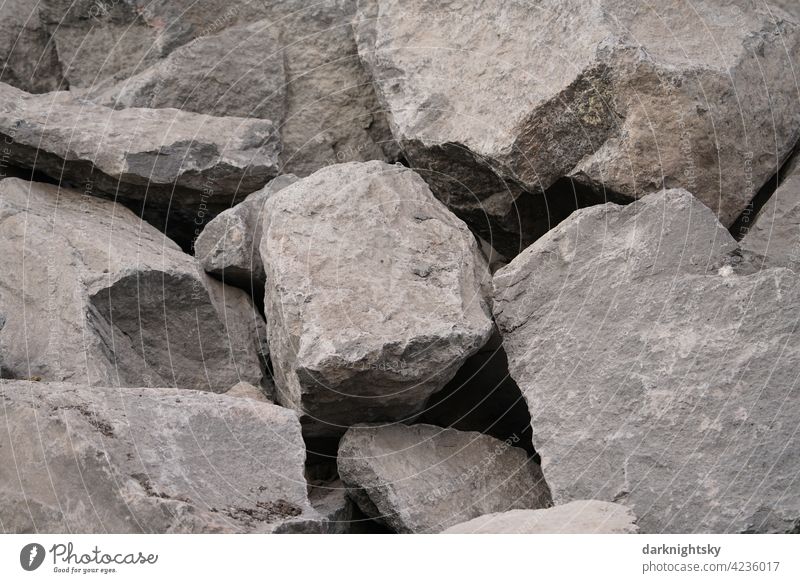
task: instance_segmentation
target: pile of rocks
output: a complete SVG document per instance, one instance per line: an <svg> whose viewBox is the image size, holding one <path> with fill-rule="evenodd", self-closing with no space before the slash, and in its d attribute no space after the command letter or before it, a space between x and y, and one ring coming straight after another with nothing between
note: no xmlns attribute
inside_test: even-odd
<svg viewBox="0 0 800 583"><path fill-rule="evenodd" d="M794 4L671 0L656 7L616 0L479 3L376 0L257 2L10 0L0 8L0 132L4 146L0 166L0 399L5 427L0 436L0 527L7 532L343 532L460 533L796 532L800 526L800 433L800 171L792 154L800 136L800 103L792 69L800 65L800 13Z"/></svg>

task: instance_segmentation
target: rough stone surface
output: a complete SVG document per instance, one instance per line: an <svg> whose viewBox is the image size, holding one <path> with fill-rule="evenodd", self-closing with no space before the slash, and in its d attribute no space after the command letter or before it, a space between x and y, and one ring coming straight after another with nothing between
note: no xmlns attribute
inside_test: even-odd
<svg viewBox="0 0 800 583"><path fill-rule="evenodd" d="M40 22L48 37L48 41L56 57L64 79L61 89L93 87L123 79L148 66L169 52L172 46L168 39L174 35L156 18L149 19L133 0L37 0Z"/></svg>
<svg viewBox="0 0 800 583"><path fill-rule="evenodd" d="M781 8L791 15L796 18L800 18L800 4L795 0L767 0L767 3L772 6L776 6Z"/></svg>
<svg viewBox="0 0 800 583"><path fill-rule="evenodd" d="M176 50L144 71L111 87L89 92L91 100L113 108L171 108L217 116L250 117L268 119L279 125L285 117L286 85L283 53L279 46L274 27L267 20L228 28L216 34L200 37Z"/></svg>
<svg viewBox="0 0 800 583"><path fill-rule="evenodd" d="M8 374L14 378L80 382L101 386L167 386L223 392L242 379L257 385L262 377L261 360L266 353L263 321L244 292L224 285L204 274L192 257L183 253L174 243L120 205L64 188L10 178L0 181L0 311L7 319L0 333L0 348Z"/></svg>
<svg viewBox="0 0 800 583"><path fill-rule="evenodd" d="M591 500L581 500L550 508L535 510L513 510L485 515L446 529L443 534L633 534L638 532L635 517L629 509L621 505L607 502Z"/></svg>
<svg viewBox="0 0 800 583"><path fill-rule="evenodd" d="M114 95L118 89L108 89L114 80L123 80L132 76L135 85L154 76L168 80L170 86L185 86L191 83L189 72L183 67L164 73L165 63L188 62L184 56L172 57L177 50L183 55L195 53L199 47L213 47L221 38L230 36L229 29L253 24L278 41L277 46L269 39L267 51L263 42L245 42L242 34L231 55L231 71L218 73L225 76L240 71L244 77L238 84L242 97L252 89L257 79L247 77L244 62L256 66L267 57L280 53L284 61L285 118L272 120L280 125L284 147L281 157L281 172L305 176L328 164L351 161L383 160L395 161L398 152L371 81L359 58L351 23L355 10L355 0L286 0L279 2L236 0L127 0L91 21L91 30L86 30L88 21L66 18L67 29L59 31L58 40L71 64L68 76L75 87L98 87L97 94ZM232 107L240 98L227 88L203 82L203 95L193 96L194 104L214 104L215 111ZM258 108L264 99L277 105L277 80L265 77L263 89L250 100L250 108ZM114 55L137 37L138 46L128 48L132 57L119 63ZM86 13L92 8L80 0L69 11L69 15ZM86 48L75 46L81 38L85 38ZM46 0L68 4L73 0ZM249 102L241 101L240 105L246 108Z"/></svg>
<svg viewBox="0 0 800 583"><path fill-rule="evenodd" d="M556 504L583 498L616 501L633 508L643 532L795 532L800 524L800 492L795 486L800 464L800 438L796 432L800 406L797 396L797 372L799 365L800 286L796 274L785 268L759 270L739 260L737 243L706 207L685 191L669 189L626 207L607 205L580 210L494 275L494 311L509 359L509 370L523 391L531 413L536 448Z"/></svg>
<svg viewBox="0 0 800 583"><path fill-rule="evenodd" d="M410 169L377 162L342 164L328 167L275 193L266 203L260 251L266 274L265 310L278 402L303 413L309 434L340 434L350 425L361 422L409 419L421 411L428 397L444 386L467 358L487 342L493 330L482 288L489 276L486 264L468 228L433 197L423 180Z"/></svg>
<svg viewBox="0 0 800 583"><path fill-rule="evenodd" d="M339 473L351 496L365 514L401 533L432 533L485 514L523 508L542 508L550 505L550 496L538 465L531 461L523 450L483 434L419 424L414 426L396 425L378 427L362 426L353 427L345 434L340 445L338 463Z"/></svg>
<svg viewBox="0 0 800 583"><path fill-rule="evenodd" d="M264 205L270 196L281 189L295 182L298 178L293 175L284 175L276 178L260 190L251 194L242 202L223 212L208 223L194 243L194 252L202 267L208 272L220 278L224 282L252 292L254 296L263 296L265 274L259 251L262 231L262 216Z"/></svg>
<svg viewBox="0 0 800 583"><path fill-rule="evenodd" d="M800 272L800 159L796 156L785 171L786 178L761 209L748 229L746 234L740 243L743 252L752 256L753 263L767 267L780 266L791 268L794 272Z"/></svg>
<svg viewBox="0 0 800 583"><path fill-rule="evenodd" d="M4 0L0 6L0 61L3 65L0 75L0 81L33 93L46 92L68 87L62 85L61 68L53 45L48 43L48 35L40 20L40 4L29 0Z"/></svg>
<svg viewBox="0 0 800 583"><path fill-rule="evenodd" d="M271 402L270 400L263 390L245 381L241 381L225 392L225 396L250 399L258 401Z"/></svg>
<svg viewBox="0 0 800 583"><path fill-rule="evenodd" d="M202 223L205 214L227 208L239 198L262 187L277 174L277 160L281 145L274 126L269 120L214 117L168 109L137 109L115 110L77 100L67 92L38 95L29 94L0 83L0 135L5 141L7 159L18 165L33 169L58 180L68 179L91 194L100 194L158 209L162 224L155 225L165 231L164 221L178 221L183 214L189 224ZM165 220L163 211L170 207L174 212Z"/></svg>
<svg viewBox="0 0 800 583"><path fill-rule="evenodd" d="M6 426L0 436L0 505L3 509L0 527L6 533L147 533L244 532L273 529L289 519L316 516L307 497L303 469L305 453L299 424L294 413L281 407L195 391L143 388L108 388L56 383L0 381L0 393Z"/></svg>
<svg viewBox="0 0 800 583"><path fill-rule="evenodd" d="M356 25L359 53L373 75L380 98L391 115L391 130L412 166L419 169L436 194L500 251L508 255L506 236L525 229L525 208L532 202L524 193L541 191L566 174L608 197L637 198L663 188L686 187L717 213L723 223L730 226L800 138L800 102L791 66L800 49L800 25L783 13L751 1L673 0L645 6L628 0L547 0L535 2L476 3L449 0L432 5L424 0L360 0ZM541 204L532 213L547 214Z"/></svg>

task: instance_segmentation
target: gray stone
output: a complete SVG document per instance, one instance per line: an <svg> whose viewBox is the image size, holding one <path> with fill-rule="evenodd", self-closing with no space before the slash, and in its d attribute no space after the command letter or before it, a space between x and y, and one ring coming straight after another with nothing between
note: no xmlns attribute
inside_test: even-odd
<svg viewBox="0 0 800 583"><path fill-rule="evenodd" d="M145 70L111 87L89 92L87 97L99 104L116 108L171 108L217 116L247 117L269 119L279 125L285 117L286 85L283 53L279 46L274 27L269 20L229 27L218 33L200 37L180 47Z"/></svg>
<svg viewBox="0 0 800 583"><path fill-rule="evenodd" d="M769 5L781 8L792 16L796 18L800 18L800 3L797 2L797 0L768 0Z"/></svg>
<svg viewBox="0 0 800 583"><path fill-rule="evenodd" d="M89 193L110 196L120 201L139 203L185 215L185 222L201 224L206 213L228 207L239 198L260 188L277 174L277 162L280 145L275 126L268 120L214 117L168 109L137 109L115 110L76 99L67 91L35 96L0 83L0 136L4 139L7 159L18 165L34 169L58 180L71 180ZM170 220L179 220L171 213Z"/></svg>
<svg viewBox="0 0 800 583"><path fill-rule="evenodd" d="M10 178L0 181L0 312L6 315L6 324L0 332L0 351L10 377L79 382L102 386L167 386L223 392L242 379L257 385L262 377L261 362L266 355L264 324L246 293L224 285L204 274L192 257L182 252L174 243L120 205L64 188Z"/></svg>
<svg viewBox="0 0 800 583"><path fill-rule="evenodd" d="M365 514L385 524L399 533L434 533L484 514L524 508L535 509L550 506L550 495L538 465L529 459L526 453L508 441L504 442L476 432L465 432L420 424L419 425L359 426L350 428L341 440L338 461L339 473L351 496Z"/></svg>
<svg viewBox="0 0 800 583"><path fill-rule="evenodd" d="M785 171L786 177L754 219L743 225L747 230L740 243L742 250L756 264L767 267L781 266L790 268L796 272L800 272L800 170L798 166L800 158L796 157Z"/></svg>
<svg viewBox="0 0 800 583"><path fill-rule="evenodd" d="M276 530L283 522L316 515L307 497L303 469L305 454L299 423L292 412L278 406L194 391L144 388L108 388L56 383L0 381L0 393L6 426L0 434L0 523L6 533L214 533Z"/></svg>
<svg viewBox="0 0 800 583"><path fill-rule="evenodd" d="M226 396L233 397L242 398L265 402L271 402L271 401L263 390L245 381L240 381L224 393Z"/></svg>
<svg viewBox="0 0 800 583"><path fill-rule="evenodd" d="M611 204L578 211L494 275L494 311L509 359L509 369L526 398L531 415L535 446L556 505L578 499L611 500L633 508L643 532L791 532L800 525L800 492L794 486L800 466L800 436L796 433L800 402L796 397L800 349L797 332L800 316L800 287L797 275L784 268L757 270L740 261L738 245L709 209L684 190L671 190L653 194L625 208Z"/></svg>
<svg viewBox="0 0 800 583"><path fill-rule="evenodd" d="M265 203L260 251L266 275L265 309L278 402L303 413L308 435L339 435L350 425L361 422L411 419L422 410L428 397L450 380L464 361L488 340L493 329L483 288L489 278L487 266L470 231L433 196L423 180L408 168L377 162L332 165L275 193Z"/></svg>
<svg viewBox="0 0 800 583"><path fill-rule="evenodd" d="M690 2L673 0L645 6L625 0L553 0L468 3L458 0L430 3L423 0L361 0L355 25L360 55L372 73L380 99L389 113L393 134L413 167L419 169L436 194L502 253L511 255L508 238L517 233L525 240L525 209L532 203L528 193L544 190L566 175L610 198L634 199L667 187L685 187L714 210L726 226L732 224L800 138L800 107L791 63L800 52L800 25L760 2L701 0ZM540 204L530 212L546 214L548 209Z"/></svg>
<svg viewBox="0 0 800 583"><path fill-rule="evenodd" d="M501 513L488 514L446 529L443 534L633 534L638 532L635 517L629 509L619 504L593 500L581 500L550 508L535 510L512 510Z"/></svg>
<svg viewBox="0 0 800 583"><path fill-rule="evenodd" d="M168 40L172 35L172 31L165 30L165 23L155 18L149 19L133 0L36 0L40 20L56 58L65 82L61 89L92 87L126 78L151 64L170 50Z"/></svg>
<svg viewBox="0 0 800 583"><path fill-rule="evenodd" d="M33 93L40 93L69 87L62 85L63 81L60 64L53 44L48 44L48 35L40 20L40 3L27 0L4 0L0 6L0 62L4 63L0 76L0 81Z"/></svg>
<svg viewBox="0 0 800 583"><path fill-rule="evenodd" d="M221 213L206 225L194 244L194 252L202 267L208 272L220 278L224 282L253 292L254 296L263 296L265 274L259 251L262 231L262 214L265 203L272 194L295 182L298 178L293 175L284 175L276 178L260 190L249 195L244 201Z"/></svg>
<svg viewBox="0 0 800 583"><path fill-rule="evenodd" d="M247 79L245 63L257 64L270 55L281 54L285 64L285 119L270 118L280 125L284 147L281 157L281 172L305 176L326 165L340 162L378 160L395 161L398 152L369 76L360 61L351 25L356 0L320 0L310 4L305 0L286 0L279 2L240 0L125 0L136 14L135 22L126 17L127 8L120 8L111 15L94 19L92 31L61 33L73 44L82 33L91 49L71 52L80 63L73 67L87 70L80 75L83 87L97 85L90 72L101 70L100 79L113 73L116 79L124 79L138 73L132 84L155 75L179 86L191 83L184 68L164 73L157 72L165 67L158 59L174 62L170 52L192 53L199 46L214 48L217 41L186 45L207 37L226 37L228 29L254 24L277 39L277 46L270 40L266 51L262 42L240 42L230 56L232 72L218 72L225 75L239 73L246 77L236 86L244 84L253 95L249 108L257 108L264 99L277 105L277 86L274 78L265 79L261 93L251 86L257 79ZM225 87L203 82L204 95L197 95L194 105L213 106L211 114L240 99ZM99 55L116 54L115 42L123 43L136 34L145 40L131 50L132 57L126 64L137 64L133 72L100 60ZM124 22L125 31L118 29L117 21ZM99 87L102 93L109 86L107 81ZM247 100L241 100L240 107L247 108ZM154 70L145 71L156 62ZM70 13L81 10L75 6ZM111 89L110 96L119 89Z"/></svg>

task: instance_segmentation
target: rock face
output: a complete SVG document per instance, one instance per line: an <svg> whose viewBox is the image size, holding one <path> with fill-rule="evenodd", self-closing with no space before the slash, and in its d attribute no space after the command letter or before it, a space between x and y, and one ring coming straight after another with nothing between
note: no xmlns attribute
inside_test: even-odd
<svg viewBox="0 0 800 583"><path fill-rule="evenodd" d="M493 331L482 289L489 273L472 234L433 195L419 176L407 168L377 162L344 164L328 167L275 193L266 201L260 251L266 275L265 307L278 402L302 413L308 434L337 435L354 423L409 419L421 411L428 397L448 383L464 361L487 341Z"/></svg>
<svg viewBox="0 0 800 583"><path fill-rule="evenodd" d="M165 30L164 23L155 18L149 18L133 0L39 0L36 4L39 10L39 19L49 38L49 42L58 60L65 82L61 89L90 87L126 78L152 63L169 51L171 44L172 31Z"/></svg>
<svg viewBox="0 0 800 583"><path fill-rule="evenodd" d="M40 20L40 3L32 3L28 0L5 0L0 7L0 60L3 64L0 82L7 83L33 93L38 93L56 90L62 87L61 67L56 53L52 44L48 44L48 35Z"/></svg>
<svg viewBox="0 0 800 583"><path fill-rule="evenodd" d="M420 424L412 426L396 425L378 427L360 426L351 428L342 439L338 461L339 473L351 496L364 513L401 533L432 533L485 514L523 508L542 508L550 505L550 496L538 465L528 459L524 451L509 444L479 433L458 431Z"/></svg>
<svg viewBox="0 0 800 583"><path fill-rule="evenodd" d="M5 141L7 158L15 164L36 170L58 180L66 179L80 185L88 193L110 196L139 208L146 202L145 214L152 209L159 218L152 221L163 230L169 230L169 221L202 225L206 214L226 208L239 198L263 186L276 174L280 143L274 125L268 120L213 117L167 109L130 109L118 111L77 100L66 92L42 95L32 95L0 83L0 135ZM165 208L174 210L165 219Z"/></svg>
<svg viewBox="0 0 800 583"><path fill-rule="evenodd" d="M643 532L788 532L796 529L800 518L800 492L792 486L800 466L800 438L796 432L800 403L795 394L800 355L797 328L800 317L800 288L796 274L785 268L759 270L738 263L738 245L708 209L684 190L657 193L629 206L605 205L579 211L496 273L494 313L508 354L510 372L522 389L531 413L535 445L556 504L578 499L614 500L633 508Z"/></svg>
<svg viewBox="0 0 800 583"><path fill-rule="evenodd" d="M214 115L232 115L269 118L280 127L284 146L281 158L281 172L305 176L326 165L340 162L397 159L398 151L369 77L360 61L351 25L356 0L323 0L309 4L306 0L267 2L248 0L133 0L105 5L83 0L42 0L47 6L45 20L67 69L66 75L72 87L80 87L105 104L116 100L117 106L157 107L166 105ZM286 115L278 116L283 105Z"/></svg>
<svg viewBox="0 0 800 583"><path fill-rule="evenodd" d="M317 516L307 497L303 469L305 453L299 424L294 413L278 406L195 391L139 388L117 389L55 383L0 381L6 428L0 438L0 501L4 532L150 533L243 532L272 530L286 522Z"/></svg>
<svg viewBox="0 0 800 583"><path fill-rule="evenodd" d="M624 0L546 0L532 4L525 2L468 4L456 0L431 4L422 0L360 0L356 25L359 53L373 75L379 96L392 117L392 132L409 160L429 182L434 192L502 253L513 256L509 241L524 239L525 210L532 202L526 193L542 191L565 174L607 196L634 199L666 187L685 187L715 211L725 225L732 223L800 138L800 105L791 71L793 55L800 53L800 25L761 3L674 0L647 7ZM547 213L540 203L531 213Z"/></svg>
<svg viewBox="0 0 800 583"><path fill-rule="evenodd" d="M230 27L216 34L200 37L176 50L147 69L112 87L90 92L91 99L105 106L117 108L171 108L217 116L251 117L273 120L278 126L285 117L286 85L283 53L279 46L274 27L267 20L254 23Z"/></svg>
<svg viewBox="0 0 800 583"><path fill-rule="evenodd" d="M755 263L768 267L781 266L790 268L796 272L800 272L800 167L800 158L796 157L786 170L786 178L761 209L740 243L742 250L751 256Z"/></svg>
<svg viewBox="0 0 800 583"><path fill-rule="evenodd" d="M265 274L259 251L262 232L262 214L266 202L272 194L297 181L295 175L284 175L276 178L262 189L249 195L245 200L230 209L223 212L208 223L194 243L195 254L204 270L220 278L224 282L252 292L254 296L263 297Z"/></svg>
<svg viewBox="0 0 800 583"><path fill-rule="evenodd" d="M637 533L636 518L627 507L617 504L592 500L581 500L550 508L535 510L512 510L501 513L488 514L446 529L443 534L632 534Z"/></svg>
<svg viewBox="0 0 800 583"><path fill-rule="evenodd" d="M240 290L225 286L205 275L192 257L183 253L175 244L120 205L64 188L8 178L0 182L0 244L3 266L0 270L0 312L7 318L0 334L0 348L9 377L78 382L101 386L167 386L223 392L241 379L258 385L262 377L261 361L266 353L263 321L246 295Z"/></svg>

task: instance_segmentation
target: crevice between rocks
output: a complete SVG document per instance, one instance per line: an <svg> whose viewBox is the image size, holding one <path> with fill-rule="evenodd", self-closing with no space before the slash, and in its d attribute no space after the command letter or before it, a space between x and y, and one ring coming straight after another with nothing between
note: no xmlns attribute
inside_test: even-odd
<svg viewBox="0 0 800 583"><path fill-rule="evenodd" d="M729 232L737 241L741 241L748 233L752 225L762 208L766 205L789 174L789 168L800 153L800 142L795 147L791 155L785 160L776 173L771 176L759 190L744 210L729 228Z"/></svg>

